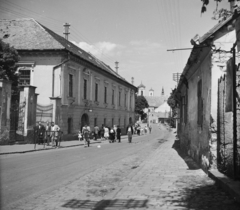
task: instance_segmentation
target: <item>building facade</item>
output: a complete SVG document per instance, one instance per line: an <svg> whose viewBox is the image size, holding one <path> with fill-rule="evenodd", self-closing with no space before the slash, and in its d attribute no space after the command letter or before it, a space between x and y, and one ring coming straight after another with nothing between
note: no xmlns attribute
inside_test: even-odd
<svg viewBox="0 0 240 210"><path fill-rule="evenodd" d="M38 94L37 111L37 121L53 121L60 126L64 134L71 134L76 133L85 124L89 124L92 129L96 125L100 126L103 124L110 127L114 125L119 125L124 129L130 123L134 123L134 119L135 95L137 88L123 78L104 63L93 56L39 23L33 19L19 19L17 20L4 20L0 21L1 30L0 35L4 42L8 43L16 49L21 57L18 70L21 73L20 84L24 86L28 85L35 86Z"/></svg>

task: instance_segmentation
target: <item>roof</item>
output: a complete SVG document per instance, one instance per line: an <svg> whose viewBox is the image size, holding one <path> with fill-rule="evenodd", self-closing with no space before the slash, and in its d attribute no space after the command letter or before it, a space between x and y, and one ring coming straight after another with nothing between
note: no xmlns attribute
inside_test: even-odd
<svg viewBox="0 0 240 210"><path fill-rule="evenodd" d="M233 22L232 21L238 17L239 17L240 13L239 9L235 11L237 12L231 16L224 21L220 23L219 23L212 28L206 33L201 37L199 39L199 45L194 46L191 52L186 65L184 68L180 81L179 81L177 89L182 85L184 77L190 69L196 58L198 57L202 50L201 47L205 46L209 48L209 52L211 50L210 46L206 46L208 45L207 42L208 40L213 41L214 41L220 38L226 34L230 31L230 28L226 26Z"/></svg>
<svg viewBox="0 0 240 210"><path fill-rule="evenodd" d="M166 96L144 96L148 102L149 106L152 107L158 107L163 104L165 100L167 100L168 97Z"/></svg>
<svg viewBox="0 0 240 210"><path fill-rule="evenodd" d="M139 88L143 87L144 89L145 87L142 83L141 81L141 84L137 87Z"/></svg>
<svg viewBox="0 0 240 210"><path fill-rule="evenodd" d="M171 109L167 102L165 101L164 103L154 110L154 112L165 112L163 113L167 112L170 112Z"/></svg>
<svg viewBox="0 0 240 210"><path fill-rule="evenodd" d="M152 88L148 91L154 91Z"/></svg>
<svg viewBox="0 0 240 210"><path fill-rule="evenodd" d="M35 20L31 18L22 18L24 19L6 20L0 20L0 39L14 47L17 51L24 50L66 50L71 53L78 57L111 74L127 83L136 89L137 88L127 81L103 62L101 61L91 54L85 51L51 30L41 24Z"/></svg>

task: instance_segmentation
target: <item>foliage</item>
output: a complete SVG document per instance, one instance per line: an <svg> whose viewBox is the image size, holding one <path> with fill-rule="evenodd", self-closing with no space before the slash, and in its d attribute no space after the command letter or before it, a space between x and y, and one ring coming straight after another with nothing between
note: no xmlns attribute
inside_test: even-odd
<svg viewBox="0 0 240 210"><path fill-rule="evenodd" d="M173 89L167 101L168 105L171 107L172 111L172 117L175 117L177 114L177 102L175 98L174 97L174 93L176 92L176 88L174 89Z"/></svg>
<svg viewBox="0 0 240 210"><path fill-rule="evenodd" d="M207 11L207 5L208 5L210 1L208 0L201 0L203 3L201 10L201 13L203 13ZM223 0L214 0L216 3L216 11L218 7L218 3L222 1ZM228 2L239 1L240 1L240 0L228 0ZM224 13L221 14L224 15Z"/></svg>
<svg viewBox="0 0 240 210"><path fill-rule="evenodd" d="M5 43L0 39L0 79L3 79L12 81L12 86L17 88L19 76L16 72L17 68L16 63L18 62L19 58L18 52L12 47L9 46L9 44Z"/></svg>
<svg viewBox="0 0 240 210"><path fill-rule="evenodd" d="M144 109L149 107L149 105L145 97L143 96L136 96L135 101L135 113L141 116L141 119L145 119L143 118L147 116L143 115L145 114L143 110L144 110Z"/></svg>

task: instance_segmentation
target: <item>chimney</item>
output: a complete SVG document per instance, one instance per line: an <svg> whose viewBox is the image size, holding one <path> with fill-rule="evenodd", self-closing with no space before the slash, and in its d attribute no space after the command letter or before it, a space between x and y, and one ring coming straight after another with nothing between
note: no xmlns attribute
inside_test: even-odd
<svg viewBox="0 0 240 210"><path fill-rule="evenodd" d="M130 78L132 79L132 85L134 85L134 77Z"/></svg>
<svg viewBox="0 0 240 210"><path fill-rule="evenodd" d="M63 25L64 27L65 32L63 34L65 35L65 39L68 40L68 35L70 34L69 31L70 24L68 23L66 23Z"/></svg>
<svg viewBox="0 0 240 210"><path fill-rule="evenodd" d="M118 64L120 63L116 61L115 63L116 67L115 65L116 71L117 75L118 73L118 67L119 69Z"/></svg>

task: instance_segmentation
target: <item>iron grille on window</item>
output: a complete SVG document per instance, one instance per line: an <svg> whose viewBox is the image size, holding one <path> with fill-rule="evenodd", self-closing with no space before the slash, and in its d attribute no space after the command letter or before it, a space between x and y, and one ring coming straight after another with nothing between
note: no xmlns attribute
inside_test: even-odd
<svg viewBox="0 0 240 210"><path fill-rule="evenodd" d="M19 70L20 74L19 85L30 85L30 77L31 71L29 70Z"/></svg>

